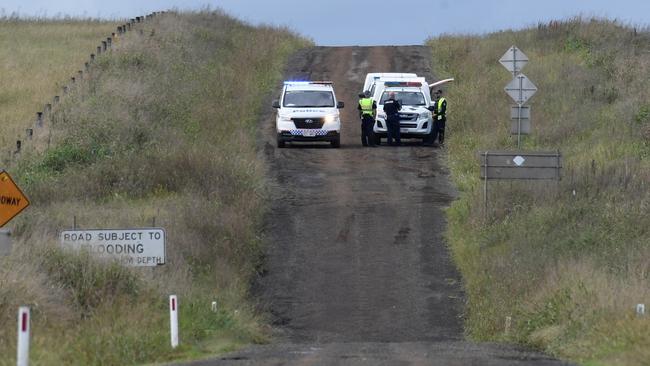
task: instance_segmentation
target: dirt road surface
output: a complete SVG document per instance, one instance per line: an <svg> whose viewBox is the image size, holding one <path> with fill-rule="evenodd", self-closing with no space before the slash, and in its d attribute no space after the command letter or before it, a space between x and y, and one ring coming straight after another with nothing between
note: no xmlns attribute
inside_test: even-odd
<svg viewBox="0 0 650 366"><path fill-rule="evenodd" d="M444 210L456 196L446 170L441 164L440 150L420 146L422 141L408 141L401 147L362 148L360 138L360 125L356 105L366 72L414 72L432 81L429 49L421 46L400 47L316 47L297 54L289 61L286 79L332 80L339 100L347 103L342 112L342 148L334 149L326 145L294 145L282 150L275 147L274 110L267 108L262 124L264 150L270 165L274 198L266 232L268 245L266 271L254 288L263 307L273 318L277 341L269 345L253 347L225 357L191 363L197 365L556 365L563 364L541 354L503 345L470 343L463 340L462 319L463 294L459 275L450 258L443 239L445 225Z"/></svg>

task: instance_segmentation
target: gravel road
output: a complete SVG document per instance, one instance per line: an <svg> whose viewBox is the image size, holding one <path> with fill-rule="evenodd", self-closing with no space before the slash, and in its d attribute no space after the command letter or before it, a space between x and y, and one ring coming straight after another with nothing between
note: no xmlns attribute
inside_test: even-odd
<svg viewBox="0 0 650 366"><path fill-rule="evenodd" d="M303 145L280 149L275 148L274 112L268 104L262 123L264 153L269 163L274 196L265 235L268 245L265 273L255 285L255 292L264 310L272 315L277 341L269 345L252 347L232 355L190 363L197 365L560 365L564 363L538 353L507 345L468 342L464 340L462 325L463 293L459 274L452 263L443 238L446 223L443 211L456 196L446 170L441 164L441 150L419 146L421 141L408 142L399 147L362 148L360 141L360 125L356 108L357 99L366 73L379 71L414 72L433 81L430 68L430 49L422 46L394 47L315 47L294 55L287 66L286 79L333 80L338 99L347 103L342 112L342 148L334 149L324 145Z"/></svg>

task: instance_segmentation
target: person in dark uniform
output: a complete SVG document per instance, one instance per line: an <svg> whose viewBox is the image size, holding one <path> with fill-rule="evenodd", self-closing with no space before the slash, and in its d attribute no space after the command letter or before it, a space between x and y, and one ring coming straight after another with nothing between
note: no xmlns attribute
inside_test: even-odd
<svg viewBox="0 0 650 366"><path fill-rule="evenodd" d="M400 136L399 113L401 109L401 105L399 101L395 100L395 92L389 92L389 99L384 102L384 111L387 117L387 141L388 145L400 145L401 141ZM396 141L393 144L393 138Z"/></svg>
<svg viewBox="0 0 650 366"><path fill-rule="evenodd" d="M359 101L358 108L362 123L361 138L363 147L364 146L376 147L375 143L373 127L374 127L377 106L375 101L370 96L370 92L367 91L363 94L359 94L360 99Z"/></svg>
<svg viewBox="0 0 650 366"><path fill-rule="evenodd" d="M442 95L442 90L435 91L436 99L434 104L433 119L434 120L433 131L430 142L434 144L436 139L438 139L438 146L443 147L444 145L445 129L446 119L447 103L446 99Z"/></svg>

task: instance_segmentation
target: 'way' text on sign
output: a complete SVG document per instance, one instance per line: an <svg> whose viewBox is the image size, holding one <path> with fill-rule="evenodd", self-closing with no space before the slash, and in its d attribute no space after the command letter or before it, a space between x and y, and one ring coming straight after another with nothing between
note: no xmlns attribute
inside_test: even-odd
<svg viewBox="0 0 650 366"><path fill-rule="evenodd" d="M60 235L61 245L65 248L77 250L87 250L93 254L101 257L117 259L120 263L130 266L155 266L165 264L165 233L163 228L152 228L148 229L101 229L79 230L63 230Z"/></svg>

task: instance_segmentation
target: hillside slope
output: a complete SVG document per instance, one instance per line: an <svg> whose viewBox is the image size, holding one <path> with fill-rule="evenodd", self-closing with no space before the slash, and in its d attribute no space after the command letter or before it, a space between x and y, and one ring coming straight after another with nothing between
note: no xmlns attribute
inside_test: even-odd
<svg viewBox="0 0 650 366"><path fill-rule="evenodd" d="M0 268L0 351L3 365L15 363L15 312L18 305L29 304L33 312L32 361L38 364L130 364L187 357L233 349L242 344L266 340L266 334L248 301L248 287L260 258L259 223L264 210L264 169L257 157L256 138L257 116L262 98L279 79L287 55L309 43L284 29L249 26L215 11L184 14L168 13L142 24L115 43L111 51L99 56L81 83L77 83L46 122L51 133L51 147L43 154L27 154L11 170L33 203L13 224L17 240L13 255L3 259ZM167 265L150 269L130 269L58 250L56 232L71 227L76 221L77 228L119 228L161 226L167 231ZM169 346L167 295L174 293L180 297L181 346L173 351ZM219 310L214 314L210 308L211 301L217 301Z"/></svg>
<svg viewBox="0 0 650 366"><path fill-rule="evenodd" d="M24 139L26 128L32 127L37 111L42 111L44 103L52 103L52 96L61 94L61 87L69 81L80 70L97 45L115 30L116 24L110 21L65 19L59 20L7 18L0 17L0 97L0 159L7 159L6 152L13 148L17 139Z"/></svg>
<svg viewBox="0 0 650 366"><path fill-rule="evenodd" d="M650 303L650 86L650 33L623 26L615 22L577 18L516 32L506 31L480 37L445 36L428 40L434 55L434 69L440 77L454 76L457 82L449 88L448 163L461 195L448 212L450 224L447 234L454 257L463 275L468 298L466 313L466 330L472 339L513 341L538 347L555 355L590 364L645 365L650 358L650 318L635 318L635 304ZM559 183L490 182L489 217L484 218L482 184L479 179L478 150L516 149L516 140L509 136L509 98L502 89L512 77L497 61L513 43L531 59L523 72L540 88L531 101L533 133L522 141L524 150L560 150L563 155L563 180ZM512 318L512 329L507 335L504 328L507 315Z"/></svg>

